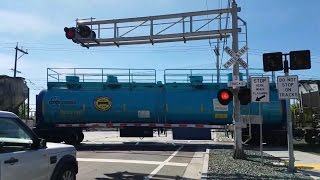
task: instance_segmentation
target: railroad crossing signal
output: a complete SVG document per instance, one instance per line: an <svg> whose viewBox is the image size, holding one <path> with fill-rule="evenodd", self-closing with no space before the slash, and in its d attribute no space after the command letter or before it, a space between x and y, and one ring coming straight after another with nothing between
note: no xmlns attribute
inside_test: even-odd
<svg viewBox="0 0 320 180"><path fill-rule="evenodd" d="M233 95L231 91L227 89L222 89L218 92L217 97L217 98L220 103L220 104L224 105L228 105L231 100L232 102Z"/></svg>
<svg viewBox="0 0 320 180"><path fill-rule="evenodd" d="M233 93L228 89L221 89L217 94L217 98L220 104L224 105L228 105L233 99ZM246 105L250 103L251 101L251 90L248 88L244 87L239 90L238 97L239 100L241 105Z"/></svg>
<svg viewBox="0 0 320 180"><path fill-rule="evenodd" d="M238 95L238 99L239 99L241 105L246 105L250 103L251 101L251 90L248 88L241 88L239 91Z"/></svg>
<svg viewBox="0 0 320 180"><path fill-rule="evenodd" d="M65 27L64 29L66 38L68 39L72 39L75 38L76 34L76 28L72 27L71 28Z"/></svg>
<svg viewBox="0 0 320 180"><path fill-rule="evenodd" d="M79 25L77 28L77 32L81 37L82 38L88 38L93 37L91 38L96 38L96 33L89 28L91 27L84 25Z"/></svg>
<svg viewBox="0 0 320 180"><path fill-rule="evenodd" d="M265 72L272 71L279 71L284 69L283 63L283 59L282 56L283 56L282 52L276 52L274 53L264 53L263 56L263 67Z"/></svg>
<svg viewBox="0 0 320 180"><path fill-rule="evenodd" d="M248 68L248 67L247 63L240 57L248 50L248 47L246 46L243 47L236 53L231 49L227 46L225 49L225 50L232 58L227 61L223 66L226 68L228 68L233 64L236 62L237 62L244 68Z"/></svg>
<svg viewBox="0 0 320 180"><path fill-rule="evenodd" d="M263 65L264 71L268 72L269 71L275 71L286 70L290 69L291 70L310 69L311 65L310 50L304 50L300 51L291 51L289 54L284 54L281 52L267 53L263 54ZM284 65L283 60L283 55L287 56L288 55L290 56L290 66L289 68L287 64Z"/></svg>
<svg viewBox="0 0 320 180"><path fill-rule="evenodd" d="M288 54L290 54L290 69L292 70L309 69L311 68L310 51L311 50L306 50L302 51L292 51Z"/></svg>
<svg viewBox="0 0 320 180"><path fill-rule="evenodd" d="M64 29L66 38L71 40L75 43L82 43L79 40L79 38L88 38L95 39L96 37L96 33L93 31L92 31L90 27L85 25L80 25L76 27L65 27Z"/></svg>

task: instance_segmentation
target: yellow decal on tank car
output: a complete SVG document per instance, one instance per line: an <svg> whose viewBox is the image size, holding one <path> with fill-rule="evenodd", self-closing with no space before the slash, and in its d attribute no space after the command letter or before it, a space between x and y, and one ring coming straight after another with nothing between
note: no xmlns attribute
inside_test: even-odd
<svg viewBox="0 0 320 180"><path fill-rule="evenodd" d="M227 119L228 117L228 115L226 114L215 114L215 118L218 119Z"/></svg>
<svg viewBox="0 0 320 180"><path fill-rule="evenodd" d="M100 111L105 111L109 110L112 106L112 102L110 98L106 97L98 97L94 102L95 108Z"/></svg>

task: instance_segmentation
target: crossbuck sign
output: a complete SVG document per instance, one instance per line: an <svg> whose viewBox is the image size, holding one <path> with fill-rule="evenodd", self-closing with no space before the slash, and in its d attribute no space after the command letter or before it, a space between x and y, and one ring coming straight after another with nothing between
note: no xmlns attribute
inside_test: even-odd
<svg viewBox="0 0 320 180"><path fill-rule="evenodd" d="M227 46L226 48L225 46L225 50L232 58L227 61L223 66L226 68L228 68L233 64L234 64L235 61L239 63L243 68L247 68L248 67L247 63L240 57L248 50L248 47L246 46L243 47L236 53L231 49Z"/></svg>

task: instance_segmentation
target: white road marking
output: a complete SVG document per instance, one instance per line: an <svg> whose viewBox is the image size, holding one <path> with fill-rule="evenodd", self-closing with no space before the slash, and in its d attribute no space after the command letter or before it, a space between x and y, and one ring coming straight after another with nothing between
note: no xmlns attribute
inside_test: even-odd
<svg viewBox="0 0 320 180"><path fill-rule="evenodd" d="M169 163L170 160L185 146L182 146L180 147L168 158L163 162L155 169L150 173L148 177L149 179L153 177L155 175L168 163ZM186 163L187 165L189 164L187 163Z"/></svg>
<svg viewBox="0 0 320 180"><path fill-rule="evenodd" d="M87 158L77 158L77 161L82 162L97 162L114 163L119 163L136 164L141 164L158 165L162 165L162 164L170 166L177 166L184 167L188 166L188 163L180 163L168 162L156 161L152 161L134 160L130 160L112 159L105 159Z"/></svg>

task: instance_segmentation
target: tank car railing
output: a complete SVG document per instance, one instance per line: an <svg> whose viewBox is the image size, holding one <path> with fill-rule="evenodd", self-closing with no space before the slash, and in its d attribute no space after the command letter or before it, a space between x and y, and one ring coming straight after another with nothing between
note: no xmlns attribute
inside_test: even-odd
<svg viewBox="0 0 320 180"><path fill-rule="evenodd" d="M47 82L49 82L49 78L51 78L57 80L59 82L60 79L59 78L60 73L59 75L59 73L55 71L50 68L47 68ZM52 73L54 74L49 74Z"/></svg>
<svg viewBox="0 0 320 180"><path fill-rule="evenodd" d="M100 82L105 83L108 79L120 82L129 83L141 82L146 83L157 83L157 75L155 69L133 69L111 68L47 68L47 82L66 82L66 76L78 76L80 82ZM232 69L221 69L219 77L215 69L165 69L164 72L164 83L190 83L190 78L192 77L204 83L212 83L223 82L225 83L231 79L232 79ZM275 74L267 73L263 72L262 69L258 69L251 68L249 71L249 77L271 77L270 82L275 81ZM240 79L247 81L245 70L241 70L242 77ZM193 77L195 76L202 76L200 77Z"/></svg>
<svg viewBox="0 0 320 180"><path fill-rule="evenodd" d="M226 83L229 79L230 74L231 76L232 70L228 69L222 69L220 70L220 74L219 78L217 72L216 74L217 69L166 69L164 72L164 82L167 83L174 83L172 82L181 83L190 83L190 77L195 76L201 76L202 78L202 82L205 83L216 83L219 82L217 81ZM245 77L245 72L242 72L243 76L244 79Z"/></svg>
<svg viewBox="0 0 320 180"><path fill-rule="evenodd" d="M66 76L76 76L79 78L79 82L100 82L104 83L108 81L109 82L117 82L132 83L137 82L152 83L156 83L156 69L131 69L111 68L47 68L47 82L66 82Z"/></svg>

